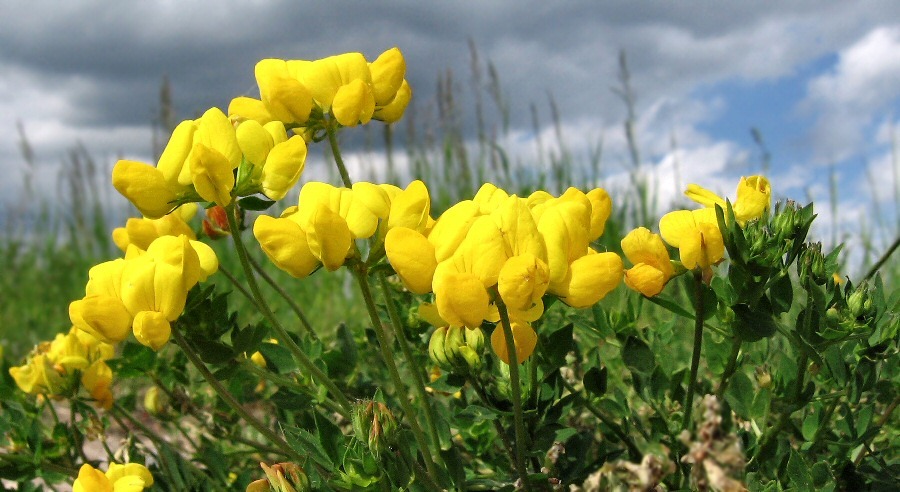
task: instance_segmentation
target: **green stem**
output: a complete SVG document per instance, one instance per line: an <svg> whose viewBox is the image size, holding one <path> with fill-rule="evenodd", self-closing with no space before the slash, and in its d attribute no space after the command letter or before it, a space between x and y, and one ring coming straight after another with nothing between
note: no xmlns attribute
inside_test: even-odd
<svg viewBox="0 0 900 492"><path fill-rule="evenodd" d="M117 402L114 402L112 410L114 415L127 420L134 426L141 430L147 437L155 443L160 444L166 442L161 436L147 426L142 422L135 418ZM119 425L131 432L132 431L119 420Z"/></svg>
<svg viewBox="0 0 900 492"><path fill-rule="evenodd" d="M413 354L404 332L404 328L395 304L391 296L388 282L384 274L380 273L378 278L395 335L399 342L404 358L411 368L415 381L414 387L422 404L432 444L436 450L440 449L440 442L432 407L425 387L424 372ZM440 464L440 456L438 452L438 459Z"/></svg>
<svg viewBox="0 0 900 492"><path fill-rule="evenodd" d="M351 270L356 278L362 294L372 325L377 337L382 357L387 367L402 408L408 419L409 425L425 459L426 466L428 473L432 479L437 476L434 461L434 454L439 458L439 453L432 453L424 434L418 423L415 410L410 404L407 391L394 361L394 356L391 345L378 314L373 295L367 280L367 273L363 264L357 263Z"/></svg>
<svg viewBox="0 0 900 492"><path fill-rule="evenodd" d="M564 377L560 376L563 386L587 409L602 422L611 428L613 432L628 449L630 459L637 462L641 460L642 454L632 438L615 422L609 417L604 414L598 409L573 386Z"/></svg>
<svg viewBox="0 0 900 492"><path fill-rule="evenodd" d="M325 124L326 132L335 162L341 177L344 186L348 188L352 187L352 181L342 158L337 139L337 122L332 118L327 118Z"/></svg>
<svg viewBox="0 0 900 492"><path fill-rule="evenodd" d="M74 477L78 476L79 470L41 460L40 462L36 463L33 456L29 456L18 454L14 454L0 453L0 462L7 461L5 462L36 466L43 470L50 471Z"/></svg>
<svg viewBox="0 0 900 492"><path fill-rule="evenodd" d="M521 396L521 385L519 377L518 359L511 324L506 306L502 301L498 299L497 303L501 324L501 328L504 332L509 362L510 383L514 414L515 440L516 455L515 466L526 491L531 491L531 485L528 479L528 474L525 463L526 441Z"/></svg>
<svg viewBox="0 0 900 492"><path fill-rule="evenodd" d="M692 417L692 408L694 396L702 346L702 339L704 323L704 303L702 274L699 270L694 272L696 305L693 350L690 371L690 378L684 406L684 416L682 426L682 430L688 429L690 425Z"/></svg>
<svg viewBox="0 0 900 492"><path fill-rule="evenodd" d="M274 373L258 366L248 359L245 359L242 363L248 370L261 378L269 381L277 385L289 388L302 393L317 401L328 410L338 414L342 414L343 408L331 399L325 398L320 399L305 386L288 377Z"/></svg>
<svg viewBox="0 0 900 492"><path fill-rule="evenodd" d="M252 267L288 304L297 316L303 328L315 341L319 339L313 330L309 321L302 309L293 299L290 294L273 279L252 256L248 255L248 259Z"/></svg>
<svg viewBox="0 0 900 492"><path fill-rule="evenodd" d="M510 459L510 462L515 468L516 464L516 456L512 445L509 441L499 420L497 419L491 419L497 433L500 438L507 453ZM468 375L466 378L475 391L481 401L489 407L497 408L488 397L482 386L474 376Z"/></svg>
<svg viewBox="0 0 900 492"><path fill-rule="evenodd" d="M882 256L871 268L867 273L863 279L863 281L867 280L875 275L875 274L881 267L889 258L900 245L900 236L898 236L892 244L886 251Z"/></svg>
<svg viewBox="0 0 900 492"><path fill-rule="evenodd" d="M327 388L332 395L344 409L343 416L348 417L351 406L350 401L331 379L320 369L316 366L296 343L277 319L262 295L249 261L249 256L240 237L240 232L236 222L234 202L225 207L232 238L252 293L257 305L278 336L280 342L284 343L295 358L312 377Z"/></svg>
<svg viewBox="0 0 900 492"><path fill-rule="evenodd" d="M302 455L293 450L285 440L249 413L215 377L189 345L179 330L175 329L171 331L176 343L181 349L207 382L226 403L231 408L249 424L278 447L284 455L301 461L305 459Z"/></svg>
<svg viewBox="0 0 900 492"><path fill-rule="evenodd" d="M717 399L721 400L726 390L731 378L735 372L737 367L737 359L739 355L742 344L742 340L736 336L733 339L732 349L725 369L718 387L715 393Z"/></svg>

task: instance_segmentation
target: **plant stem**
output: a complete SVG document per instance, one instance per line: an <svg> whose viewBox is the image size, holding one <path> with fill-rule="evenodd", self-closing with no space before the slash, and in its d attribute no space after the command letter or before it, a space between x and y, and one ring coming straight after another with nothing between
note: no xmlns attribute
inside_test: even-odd
<svg viewBox="0 0 900 492"><path fill-rule="evenodd" d="M704 322L704 303L702 274L699 270L694 272L696 305L693 350L690 371L690 378L684 406L684 416L682 426L682 430L688 429L690 425L692 417L692 408L701 353Z"/></svg>
<svg viewBox="0 0 900 492"><path fill-rule="evenodd" d="M305 386L288 377L278 374L260 367L255 364L246 358L241 364L246 368L262 379L265 379L277 385L290 388L296 390L305 394L312 399L317 399L318 403L335 413L342 415L344 411L342 407L335 402L327 398L320 399Z"/></svg>
<svg viewBox="0 0 900 492"><path fill-rule="evenodd" d="M882 256L871 268L867 273L863 279L863 281L867 280L875 275L875 274L881 267L889 258L900 245L900 236L898 236L892 244L886 251Z"/></svg>
<svg viewBox="0 0 900 492"><path fill-rule="evenodd" d="M436 450L440 449L440 442L432 407L425 389L425 382L423 374L423 370L414 356L404 332L404 328L399 316L396 305L390 295L389 285L384 274L379 272L378 277L389 315L395 335L399 342L404 357L411 368L415 381L413 386L421 401L432 444Z"/></svg>
<svg viewBox="0 0 900 492"><path fill-rule="evenodd" d="M519 375L517 354L509 315L504 303L498 299L497 304L502 328L504 332L509 362L510 383L514 412L515 441L516 455L515 466L526 491L531 491L531 485L529 481L525 462L526 442L521 396L521 385Z"/></svg>
<svg viewBox="0 0 900 492"><path fill-rule="evenodd" d="M432 479L437 476L434 463L435 457L440 458L439 452L432 453L424 434L418 423L415 411L408 400L408 395L404 384L394 361L394 357L390 342L379 317L373 296L367 280L367 273L365 267L362 263L358 263L351 268L359 286L372 324L378 340L382 358L387 367L402 408L408 419L410 427L423 455L428 473Z"/></svg>
<svg viewBox="0 0 900 492"><path fill-rule="evenodd" d="M325 126L326 132L335 162L341 177L343 183L345 187L350 188L353 184L342 158L337 139L337 122L332 118L326 118Z"/></svg>
<svg viewBox="0 0 900 492"><path fill-rule="evenodd" d="M207 382L226 403L231 408L255 429L280 448L281 452L286 456L303 461L304 457L292 449L285 440L249 413L219 381L214 376L199 357L189 345L178 329L173 329L172 335L178 345Z"/></svg>
<svg viewBox="0 0 900 492"><path fill-rule="evenodd" d="M319 340L301 307L297 304L284 288L279 285L262 267L252 256L248 255L248 259L252 267L288 304L297 316L304 330L310 335L313 340Z"/></svg>
<svg viewBox="0 0 900 492"><path fill-rule="evenodd" d="M516 466L516 456L512 445L509 441L499 420L497 419L491 419L497 433L500 438L513 466ZM487 406L494 407L483 388L475 377L469 374L466 378L475 391L481 401Z"/></svg>
<svg viewBox="0 0 900 492"><path fill-rule="evenodd" d="M277 319L263 298L248 258L248 254L242 242L239 229L236 222L234 202L225 207L232 238L238 253L240 261L252 293L260 310L275 331L280 341L284 343L292 354L303 367L316 380L325 386L332 395L345 410L344 417L348 416L351 405L349 400L331 379L320 369L316 366L296 343Z"/></svg>
<svg viewBox="0 0 900 492"><path fill-rule="evenodd" d="M732 349L725 369L718 387L715 393L717 399L721 400L726 390L731 378L735 372L737 367L737 360L742 344L742 340L736 336L733 339Z"/></svg>
<svg viewBox="0 0 900 492"><path fill-rule="evenodd" d="M639 449L629 435L623 431L621 427L610 418L601 412L570 383L566 381L564 377L560 376L563 386L574 396L595 416L602 422L611 428L615 434L628 449L630 459L634 461L640 461L642 454Z"/></svg>

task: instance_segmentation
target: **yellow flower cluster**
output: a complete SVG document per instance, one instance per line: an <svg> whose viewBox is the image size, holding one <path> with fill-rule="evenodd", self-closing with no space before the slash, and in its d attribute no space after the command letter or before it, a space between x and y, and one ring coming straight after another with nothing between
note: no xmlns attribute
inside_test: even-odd
<svg viewBox="0 0 900 492"><path fill-rule="evenodd" d="M140 343L157 350L167 342L171 334L170 322L175 320L184 309L187 293L198 281L204 280L218 269L218 261L214 252L207 244L192 240L186 235L166 235L153 240L145 251L135 244L127 245L125 257L105 262L91 268L83 299L72 302L69 307L69 315L73 325L107 343L121 343L132 331Z"/></svg>
<svg viewBox="0 0 900 492"><path fill-rule="evenodd" d="M305 277L321 265L330 271L336 270L350 257L356 254L355 240L373 237L381 226L383 231L399 225L414 226L420 222L427 224L430 219L430 201L427 190L421 181L414 181L404 190L390 184L355 183L352 188L342 188L319 182L308 182L301 188L298 206L287 208L279 219L262 214L254 223L254 234L268 257L281 269L298 278Z"/></svg>
<svg viewBox="0 0 900 492"><path fill-rule="evenodd" d="M245 97L234 98L229 107L229 114L235 117L254 120L261 124L278 121L291 128L304 127L306 135L311 136L320 129L324 115L329 114L342 126L365 124L374 119L390 123L399 120L411 98L411 89L405 78L405 61L400 50L395 47L384 52L370 64L361 53L347 53L316 60L295 60L265 59L256 64L255 73L260 93L260 99Z"/></svg>
<svg viewBox="0 0 900 492"><path fill-rule="evenodd" d="M72 492L140 492L153 485L154 480L148 469L143 465L135 463L122 464L111 463L105 473L86 463L81 467L77 478L73 484Z"/></svg>
<svg viewBox="0 0 900 492"><path fill-rule="evenodd" d="M481 188L473 199L460 202L451 207L433 222L422 216L413 224L399 224L388 228L385 240L385 251L391 264L407 288L418 294L434 292L436 310L445 325L476 328L484 321L498 321L496 301L501 300L509 312L519 362L525 360L533 351L538 338L531 325L543 312L542 296L546 293L554 295L570 306L581 308L594 304L615 288L623 277L622 259L617 254L594 251L588 244L600 236L611 211L611 200L602 188L585 193L572 187L558 198L540 190L526 198L511 195L489 183ZM503 329L495 329L491 339L493 348L501 359L509 361Z"/></svg>
<svg viewBox="0 0 900 492"><path fill-rule="evenodd" d="M120 193L131 201L145 217L159 218L169 213L180 203L203 200L225 206L231 203L233 196L243 196L261 192L273 199L280 199L296 184L305 166L307 152L306 141L299 135L289 136L283 124L271 121L264 126L255 121L245 121L236 126L219 108L211 108L198 119L184 121L176 127L156 166L129 160L119 160L113 170L113 185Z"/></svg>
<svg viewBox="0 0 900 492"><path fill-rule="evenodd" d="M725 208L726 200L695 184L691 184L685 193L689 198L707 207L699 210L682 210L670 212L662 217L659 225L661 237L642 227L631 231L621 242L624 254L634 266L625 272L625 282L630 288L650 297L659 294L667 283L675 274L667 249L662 240L679 250L679 256L682 266L688 270L700 269L706 270L723 259L725 249L715 210L716 205ZM746 222L760 218L771 206L771 188L768 180L762 176L741 177L737 190L737 198L732 207L738 224L743 226Z"/></svg>
<svg viewBox="0 0 900 492"><path fill-rule="evenodd" d="M53 396L70 396L76 392L80 386L84 387L99 406L108 410L112 405L113 398L110 388L112 381L112 372L106 362L114 356L114 347L78 329L73 328L66 334L58 333L53 341L40 344L22 366L13 367L8 370L19 388L26 393Z"/></svg>

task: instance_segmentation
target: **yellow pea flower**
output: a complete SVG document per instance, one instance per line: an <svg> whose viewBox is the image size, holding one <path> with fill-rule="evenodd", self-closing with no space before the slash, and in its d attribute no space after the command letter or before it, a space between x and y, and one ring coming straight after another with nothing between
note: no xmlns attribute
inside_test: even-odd
<svg viewBox="0 0 900 492"><path fill-rule="evenodd" d="M73 492L140 492L154 484L153 476L145 466L134 463L124 464L110 463L106 474L86 463L80 468L78 476L73 484Z"/></svg>
<svg viewBox="0 0 900 492"><path fill-rule="evenodd" d="M651 297L660 293L666 284L674 275L674 269L671 264L668 252L659 235L651 233L648 229L640 227L631 231L622 239L621 244L624 254L634 266L625 271L625 282L628 287L641 293L646 296Z"/></svg>
<svg viewBox="0 0 900 492"><path fill-rule="evenodd" d="M134 245L141 249L146 250L152 242L160 236L169 235L173 236L184 235L191 239L197 239L191 227L187 222L195 215L198 206L192 202L181 206L176 209L176 213L171 213L159 219L137 218L128 218L125 227L120 227L113 230L112 237L114 242L123 252L127 250L129 245Z"/></svg>
<svg viewBox="0 0 900 492"><path fill-rule="evenodd" d="M570 306L577 308L586 308L596 303L612 291L622 281L624 270L622 259L614 253L609 252L597 253L590 250L589 253L573 261L563 282L550 291L559 296L561 300Z"/></svg>
<svg viewBox="0 0 900 492"><path fill-rule="evenodd" d="M536 347L538 338L537 334L529 323L516 320L511 320L511 329L513 337L517 361L520 364L526 361L533 353ZM491 345L496 355L506 364L510 363L505 331L501 325L495 327L491 337Z"/></svg>
<svg viewBox="0 0 900 492"><path fill-rule="evenodd" d="M231 120L238 123L249 120L255 121L263 125L273 121L273 117L269 112L264 103L260 100L244 96L234 98L229 104L228 109L228 115Z"/></svg>
<svg viewBox="0 0 900 492"><path fill-rule="evenodd" d="M372 117L375 110L375 101L371 86L363 80L356 79L339 87L335 94L332 104L331 111L337 121L344 126L354 126L358 124L367 124Z"/></svg>
<svg viewBox="0 0 900 492"><path fill-rule="evenodd" d="M184 309L187 293L197 282L204 280L218 268L218 260L210 246L182 236L160 236L144 251L130 244L124 259L115 260L95 266L90 271L85 298L70 303L69 316L74 326L104 341L115 343L127 338L130 327L140 342L157 350L168 340L171 330L169 323L177 318Z"/></svg>
<svg viewBox="0 0 900 492"><path fill-rule="evenodd" d="M255 102L247 101L240 101L235 111L245 110L248 117L270 115L273 119L281 121L285 124L303 124L308 120L313 106L312 93L296 76L295 69L289 68L289 63L284 60L276 59L263 59L255 65L255 76L259 87L262 104L265 114Z"/></svg>
<svg viewBox="0 0 900 492"><path fill-rule="evenodd" d="M110 367L102 360L97 360L90 365L82 374L81 381L82 386L86 389L99 407L108 410L113 407L114 398L110 388L112 383L113 373Z"/></svg>
<svg viewBox="0 0 900 492"><path fill-rule="evenodd" d="M718 227L715 210L711 208L690 211L684 210L671 212L663 216L660 221L660 232L664 240L670 245L679 249L681 262L687 270L698 268L705 269L718 262L724 257L724 244L722 235Z"/></svg>
<svg viewBox="0 0 900 492"><path fill-rule="evenodd" d="M405 189L398 192L390 198L390 209L386 224L387 231L397 227L405 227L419 232L424 233L432 222L430 214L431 206L430 196L427 188L421 180L413 180Z"/></svg>
<svg viewBox="0 0 900 492"><path fill-rule="evenodd" d="M736 192L736 199L732 206L736 220L742 225L749 221L759 218L771 207L771 187L769 181L764 176L756 175L747 177L741 177ZM714 208L716 204L725 209L726 205L725 199L706 189L695 184L690 184L684 194L690 199L707 207Z"/></svg>
<svg viewBox="0 0 900 492"><path fill-rule="evenodd" d="M369 69L371 74L374 99L375 104L380 107L386 106L394 100L398 92L405 81L406 64L401 51L396 46L385 51L375 60L369 64Z"/></svg>
<svg viewBox="0 0 900 492"><path fill-rule="evenodd" d="M549 269L545 262L530 253L524 253L508 259L504 264L499 274L498 281L498 290L503 301L511 310L522 311L527 310L540 301L549 286Z"/></svg>
<svg viewBox="0 0 900 492"><path fill-rule="evenodd" d="M402 117L412 97L412 89L406 80L403 80L401 87L398 90L393 100L385 106L376 107L373 118L389 124L400 120Z"/></svg>
<svg viewBox="0 0 900 492"><path fill-rule="evenodd" d="M418 294L424 294L432 291L432 283L437 265L434 246L429 242L427 238L415 230L403 226L390 229L385 238L385 252L391 264L406 287L412 292Z"/></svg>
<svg viewBox="0 0 900 492"><path fill-rule="evenodd" d="M151 218L160 218L169 212L175 207L174 203L178 198L182 187L166 181L162 172L158 169L147 164L128 160L119 160L114 167L112 179L114 188L138 208L142 215Z"/></svg>
<svg viewBox="0 0 900 492"><path fill-rule="evenodd" d="M294 221L287 218L275 218L261 214L254 223L254 235L265 253L275 265L296 278L304 278L314 271L320 261L310 250L306 236L306 232Z"/></svg>

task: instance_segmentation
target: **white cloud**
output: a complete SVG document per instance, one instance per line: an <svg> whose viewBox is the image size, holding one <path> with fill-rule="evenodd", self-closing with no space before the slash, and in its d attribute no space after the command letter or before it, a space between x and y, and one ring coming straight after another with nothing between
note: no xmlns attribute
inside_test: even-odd
<svg viewBox="0 0 900 492"><path fill-rule="evenodd" d="M900 94L900 25L875 28L855 43L839 52L837 62L832 70L811 80L807 88L807 95L800 105L801 109L818 113L818 119L813 131L813 144L819 160L826 162L838 162L865 149L866 128L883 116L884 109L896 101Z"/></svg>

